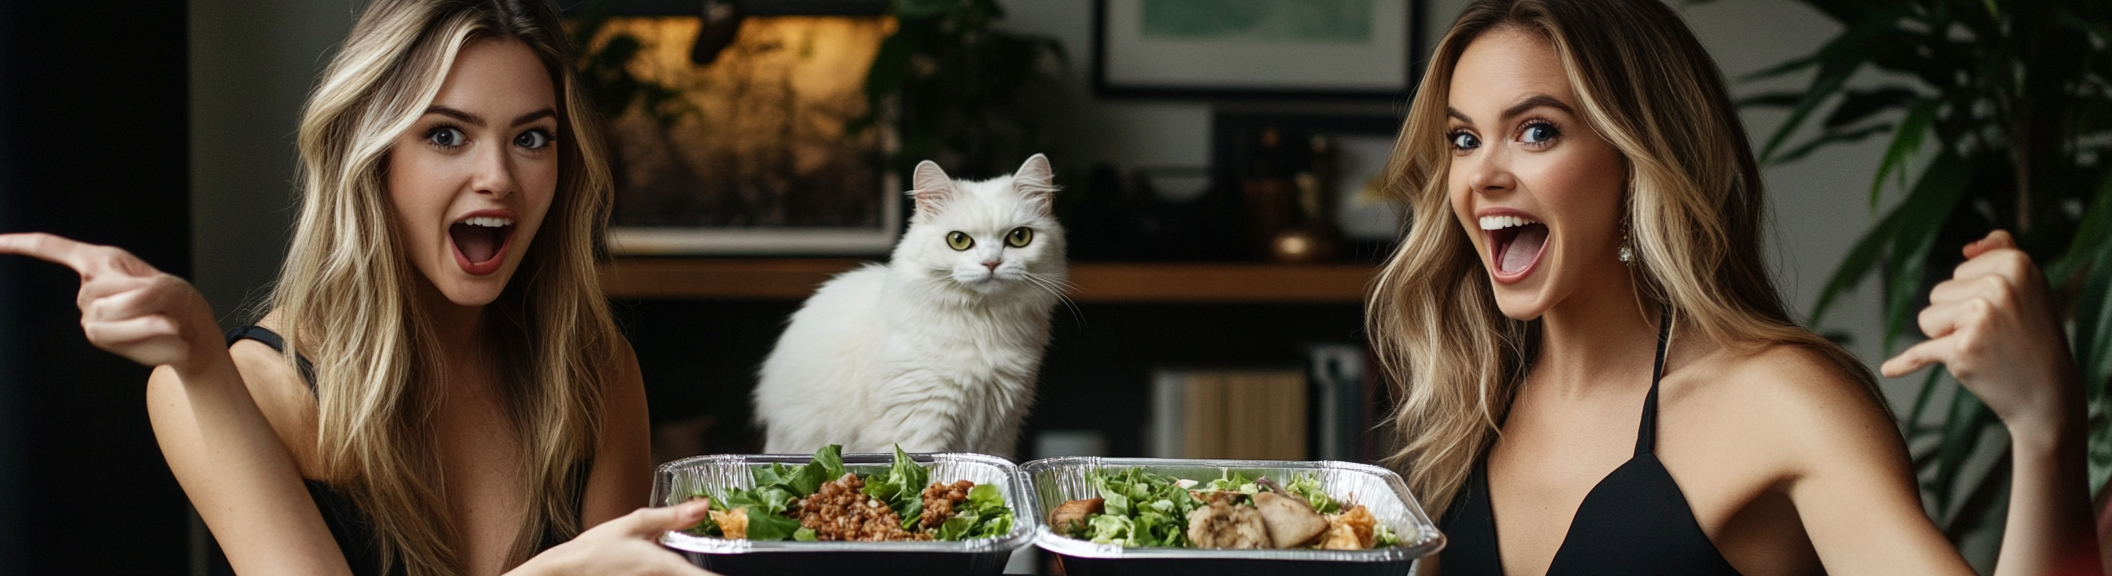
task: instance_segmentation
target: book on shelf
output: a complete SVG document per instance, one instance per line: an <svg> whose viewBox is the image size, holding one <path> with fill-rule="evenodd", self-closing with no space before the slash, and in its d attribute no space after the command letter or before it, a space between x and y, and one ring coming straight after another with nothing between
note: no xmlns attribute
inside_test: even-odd
<svg viewBox="0 0 2112 576"><path fill-rule="evenodd" d="M1157 369L1153 376L1151 431L1147 436L1148 452L1152 457L1281 460L1304 460L1307 452L1307 383L1304 371L1295 367L1252 369Z"/></svg>
<svg viewBox="0 0 2112 576"><path fill-rule="evenodd" d="M1146 453L1152 457L1293 460L1309 459L1372 462L1383 455L1384 448L1374 408L1381 404L1369 350L1363 344L1325 343L1305 347L1306 367L1204 368L1168 367L1153 370L1150 415L1145 437Z"/></svg>

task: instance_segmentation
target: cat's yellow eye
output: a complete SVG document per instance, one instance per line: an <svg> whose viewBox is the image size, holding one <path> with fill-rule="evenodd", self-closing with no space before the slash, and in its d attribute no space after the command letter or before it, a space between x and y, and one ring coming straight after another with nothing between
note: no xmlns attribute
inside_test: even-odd
<svg viewBox="0 0 2112 576"><path fill-rule="evenodd" d="M1006 240L1009 245L1015 247L1024 247L1033 241L1033 231L1029 228L1021 227L1014 229L1007 235Z"/></svg>
<svg viewBox="0 0 2112 576"><path fill-rule="evenodd" d="M957 251L965 251L974 245L973 239L968 235L962 232L956 231L949 233L946 238L948 245L953 249Z"/></svg>

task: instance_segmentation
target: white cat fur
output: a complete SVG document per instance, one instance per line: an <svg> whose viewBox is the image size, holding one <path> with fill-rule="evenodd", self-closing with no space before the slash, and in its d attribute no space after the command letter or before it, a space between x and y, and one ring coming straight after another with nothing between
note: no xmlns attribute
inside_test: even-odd
<svg viewBox="0 0 2112 576"><path fill-rule="evenodd" d="M757 419L766 431L767 453L809 453L830 443L843 443L847 452L884 452L896 444L911 452L975 452L1011 457L1033 396L1036 377L1049 336L1051 314L1067 278L1064 235L1052 212L1055 188L1047 158L1036 153L1014 175L980 182L953 181L934 163L926 160L916 168L911 193L916 205L910 225L886 265L872 264L830 279L798 311L762 366L754 397ZM1026 247L1008 246L1005 236L1016 227L1028 227L1034 235ZM955 230L971 235L974 244L964 252L951 249L946 236Z"/></svg>

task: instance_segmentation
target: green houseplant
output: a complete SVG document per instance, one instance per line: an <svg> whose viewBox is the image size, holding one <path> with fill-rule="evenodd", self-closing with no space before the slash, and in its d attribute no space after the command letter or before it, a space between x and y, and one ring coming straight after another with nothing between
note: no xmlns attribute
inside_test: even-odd
<svg viewBox="0 0 2112 576"><path fill-rule="evenodd" d="M894 0L892 10L898 25L895 33L883 41L866 78L868 114L850 121L850 134L880 124L892 127L899 143L888 162L901 174L908 174L915 163L927 159L939 162L951 173L964 178L988 178L1008 172L1030 154L1047 151L1063 107L1060 71L1068 63L1060 40L1010 31L994 26L1005 14L996 0Z"/></svg>
<svg viewBox="0 0 2112 576"><path fill-rule="evenodd" d="M1791 162L1832 144L1888 135L1890 142L1869 188L1870 207L1876 212L1886 194L1905 194L1866 231L1829 278L1813 310L1812 324L1817 326L1840 296L1874 277L1884 297L1883 347L1888 356L1899 348L1899 337L1911 333L1929 287L1949 275L1961 245L1996 228L2008 229L2045 272L2072 324L2071 344L2091 404L2090 473L2092 487L2102 487L2112 469L2112 422L2106 421L2106 382L2112 375L2112 165L2112 4L2101 0L1799 0L1844 25L1843 31L1812 54L1751 74L1749 80L1809 72L1812 78L1804 89L1755 95L1741 105L1787 108L1789 118L1768 137L1760 155L1765 163ZM1932 503L1939 525L1954 540L1982 523L1998 522L2006 492L2007 466L1998 466L1986 481L1964 486L1960 473L1986 429L2001 424L1972 394L1959 389L1947 407L1931 405L1939 390L1956 386L1931 368L1904 422L1909 439L1934 447L1914 454L1922 474L1925 500ZM1852 88L1848 79L1866 68L1909 80ZM1941 410L1940 425L1922 426L1933 410ZM1817 134L1798 141L1793 137L1815 124Z"/></svg>

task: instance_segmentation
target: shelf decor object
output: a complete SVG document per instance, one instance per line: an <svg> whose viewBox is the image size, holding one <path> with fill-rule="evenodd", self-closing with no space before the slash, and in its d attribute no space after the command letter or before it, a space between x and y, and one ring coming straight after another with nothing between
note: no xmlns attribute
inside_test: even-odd
<svg viewBox="0 0 2112 576"><path fill-rule="evenodd" d="M1096 91L1104 95L1196 99L1275 98L1397 100L1409 93L1418 77L1413 56L1418 0L1095 0L1093 76Z"/></svg>

